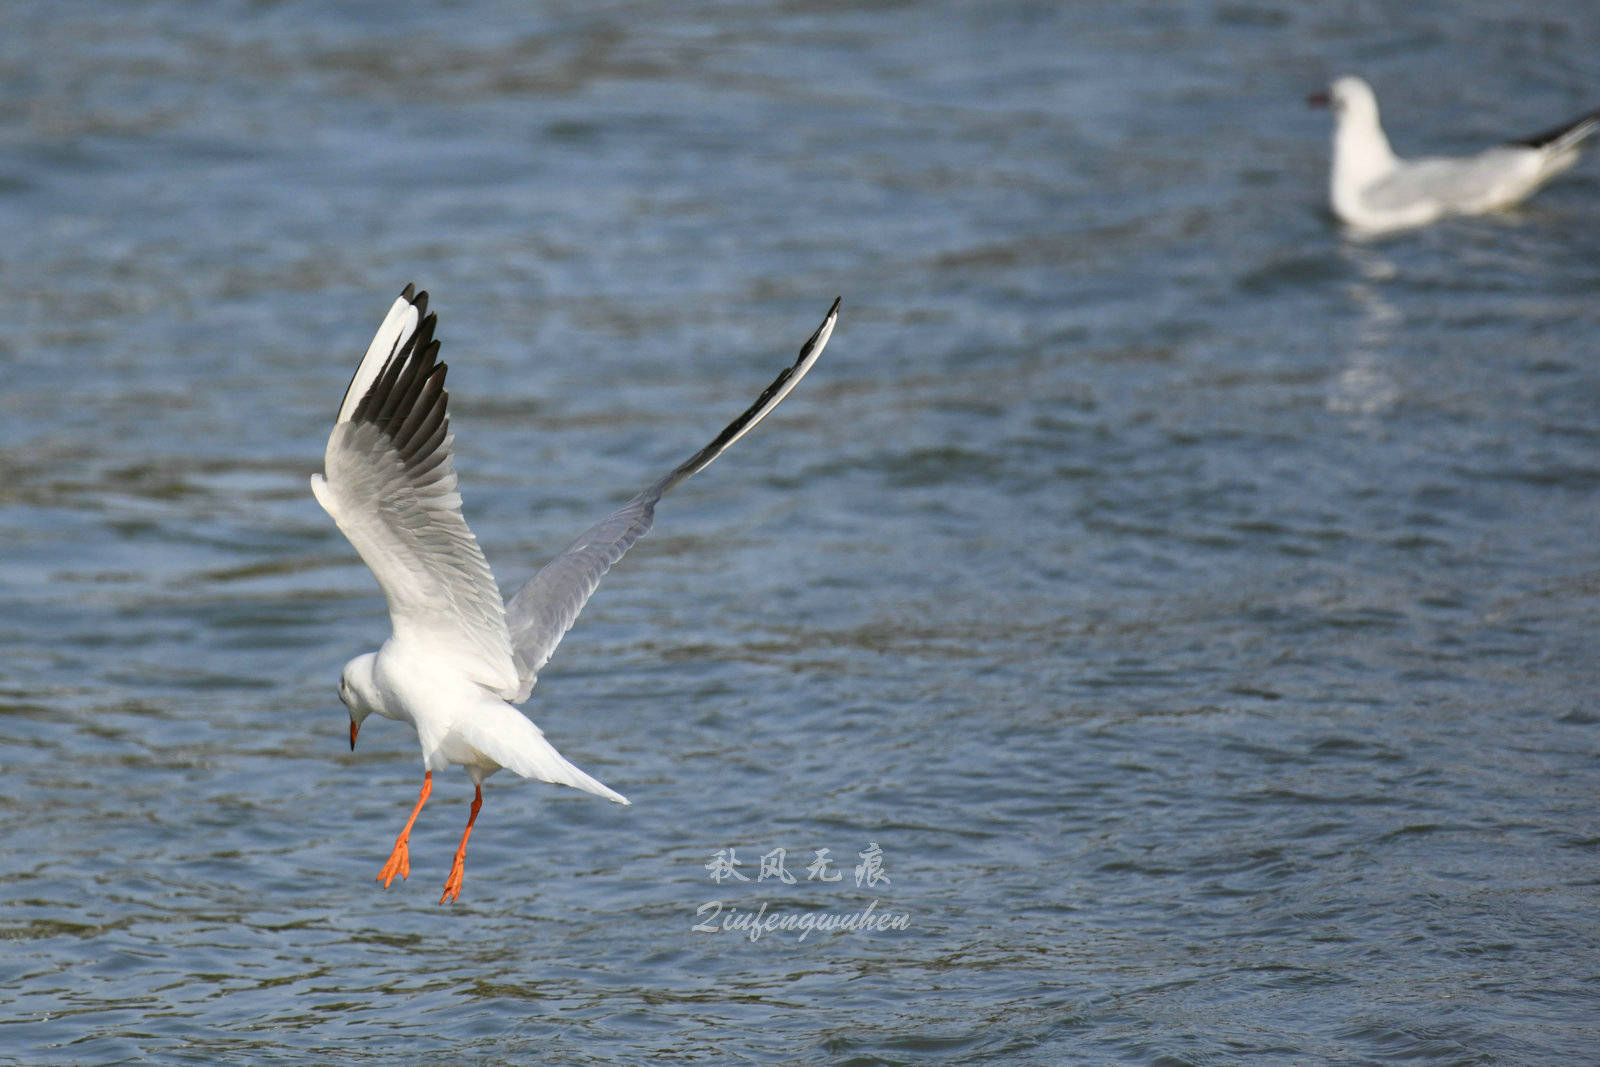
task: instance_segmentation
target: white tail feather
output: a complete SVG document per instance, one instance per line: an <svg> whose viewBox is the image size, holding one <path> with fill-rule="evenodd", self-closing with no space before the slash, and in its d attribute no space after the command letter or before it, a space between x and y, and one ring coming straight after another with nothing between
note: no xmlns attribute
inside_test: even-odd
<svg viewBox="0 0 1600 1067"><path fill-rule="evenodd" d="M568 761L545 737L539 727L514 707L496 699L474 710L470 720L456 727L468 745L496 763L522 776L573 787L624 805L631 804L627 799Z"/></svg>

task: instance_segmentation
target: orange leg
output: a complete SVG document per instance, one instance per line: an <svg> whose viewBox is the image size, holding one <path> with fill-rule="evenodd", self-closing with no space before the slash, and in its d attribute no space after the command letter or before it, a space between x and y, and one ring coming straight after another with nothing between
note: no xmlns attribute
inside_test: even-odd
<svg viewBox="0 0 1600 1067"><path fill-rule="evenodd" d="M392 853L377 877L387 889L397 874L404 880L409 876L409 863L408 840L415 822L431 792L431 770L426 772L418 800L404 828L398 836Z"/></svg>
<svg viewBox="0 0 1600 1067"><path fill-rule="evenodd" d="M469 818L459 846L455 854L453 865L440 900L440 904L458 899L461 889L464 871L464 858L469 838L482 804L481 784L475 786L475 798L471 805Z"/></svg>

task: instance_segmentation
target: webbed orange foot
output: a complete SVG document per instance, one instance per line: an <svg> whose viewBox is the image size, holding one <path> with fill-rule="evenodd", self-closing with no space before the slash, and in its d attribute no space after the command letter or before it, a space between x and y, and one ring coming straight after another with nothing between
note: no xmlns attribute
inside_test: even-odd
<svg viewBox="0 0 1600 1067"><path fill-rule="evenodd" d="M472 803L468 820L461 841L455 854L452 868L439 903L452 902L459 898L464 874L464 858L467 846L474 824L482 805L481 783L475 787L475 797Z"/></svg>
<svg viewBox="0 0 1600 1067"><path fill-rule="evenodd" d="M383 882L385 888L389 887L396 874L404 880L409 876L409 852L407 839L403 836L397 840L390 857L377 876L377 880Z"/></svg>
<svg viewBox="0 0 1600 1067"><path fill-rule="evenodd" d="M463 881L464 865L462 858L458 856L447 879L439 903L452 902L459 898Z"/></svg>
<svg viewBox="0 0 1600 1067"><path fill-rule="evenodd" d="M396 874L404 880L409 876L409 858L408 839L415 822L431 792L431 771L426 771L423 783L418 800L405 826L397 838L395 845L388 860L378 875L376 880L381 881L386 889L391 883Z"/></svg>

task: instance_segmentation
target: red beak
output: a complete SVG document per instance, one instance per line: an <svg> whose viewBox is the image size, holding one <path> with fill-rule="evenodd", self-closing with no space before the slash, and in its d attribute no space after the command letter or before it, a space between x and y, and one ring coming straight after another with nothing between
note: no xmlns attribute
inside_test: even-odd
<svg viewBox="0 0 1600 1067"><path fill-rule="evenodd" d="M1330 106L1330 100L1327 92L1317 92L1307 96L1307 105L1314 108L1326 108Z"/></svg>
<svg viewBox="0 0 1600 1067"><path fill-rule="evenodd" d="M359 724L352 720L350 724L350 747L352 751L355 749L357 737L359 730Z"/></svg>

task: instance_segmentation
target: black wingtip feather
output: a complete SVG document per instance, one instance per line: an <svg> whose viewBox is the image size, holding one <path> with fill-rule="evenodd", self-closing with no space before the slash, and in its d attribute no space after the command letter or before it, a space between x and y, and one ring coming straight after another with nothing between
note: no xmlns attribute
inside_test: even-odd
<svg viewBox="0 0 1600 1067"><path fill-rule="evenodd" d="M441 448L448 436L448 423L442 420L424 440L420 440L416 452L416 458L406 465L415 479L423 479L448 459L448 453Z"/></svg>
<svg viewBox="0 0 1600 1067"><path fill-rule="evenodd" d="M750 406L729 424L706 446L658 482L657 486L663 494L707 465L728 446L731 441L741 435L774 396L787 386L803 363L812 357L824 331L834 319L843 299L837 296L823 321L801 347L795 360L781 371Z"/></svg>
<svg viewBox="0 0 1600 1067"><path fill-rule="evenodd" d="M1542 148L1564 137L1573 130L1585 124L1600 121L1600 109L1596 109L1568 122L1521 140L1511 142L1511 145L1535 148Z"/></svg>
<svg viewBox="0 0 1600 1067"><path fill-rule="evenodd" d="M446 406L447 396L443 388L446 366L438 365L425 378L417 397L403 420L393 430L392 437L406 462L410 463L423 453L424 447L433 437L436 430L443 425L447 417Z"/></svg>
<svg viewBox="0 0 1600 1067"><path fill-rule="evenodd" d="M413 333L384 364L368 390L359 403L352 417L353 421L382 424L393 411L397 382L412 363L412 355L416 350L415 342L417 334Z"/></svg>
<svg viewBox="0 0 1600 1067"><path fill-rule="evenodd" d="M392 364L393 374L387 365L378 383L384 387L386 398L372 420L383 425L395 419L403 419L410 411L438 352L439 343L431 337L437 318L430 314L419 325L418 329Z"/></svg>
<svg viewBox="0 0 1600 1067"><path fill-rule="evenodd" d="M416 329L391 354L352 414L352 422L372 424L388 438L407 467L424 475L445 458L438 452L448 434L448 393L444 386L448 365L437 360L441 345L434 336L438 316L427 311L428 294L408 283L401 295L415 307L420 317Z"/></svg>

